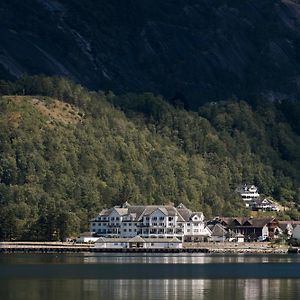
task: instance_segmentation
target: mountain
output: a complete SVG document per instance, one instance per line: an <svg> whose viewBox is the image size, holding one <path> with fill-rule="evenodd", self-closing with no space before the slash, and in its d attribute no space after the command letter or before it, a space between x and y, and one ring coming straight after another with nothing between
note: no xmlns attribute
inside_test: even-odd
<svg viewBox="0 0 300 300"><path fill-rule="evenodd" d="M203 103L231 98L244 99L250 102L258 102L262 97L270 100L295 99L299 98L300 54L300 29L299 25L300 5L296 0L169 0L160 1L140 0L116 1L70 0L66 1L58 0L3 0L0 4L0 77L7 79L13 79L24 73L31 74L62 75L95 90L112 90L117 93L146 91L164 95L169 101L181 102L187 107L196 109Z"/></svg>
<svg viewBox="0 0 300 300"><path fill-rule="evenodd" d="M270 195L283 204L293 207L300 203L300 135L292 118L286 116L280 103L267 103L251 106L245 102L233 100L225 102L212 103L201 106L198 112L187 111L170 105L162 98L149 93L116 95L112 93L92 92L63 78L37 77L23 77L15 83L0 81L0 159L0 239L23 239L48 240L73 236L86 229L89 218L93 217L100 209L125 202L141 204L183 203L192 209L203 211L206 217L214 215L247 215L244 205L234 190L241 183L255 183L262 194ZM300 213L294 208L285 213L281 213L280 217L299 219ZM290 102L294 112L299 109L299 103Z"/></svg>

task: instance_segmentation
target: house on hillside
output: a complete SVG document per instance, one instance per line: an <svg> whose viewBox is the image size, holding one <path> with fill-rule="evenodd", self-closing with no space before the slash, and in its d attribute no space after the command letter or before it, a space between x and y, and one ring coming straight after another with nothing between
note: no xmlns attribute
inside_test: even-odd
<svg viewBox="0 0 300 300"><path fill-rule="evenodd" d="M280 211L279 206L270 197L262 199L261 198L257 187L253 185L248 185L246 184L239 187L235 190L239 193L247 208L251 208L254 211Z"/></svg>
<svg viewBox="0 0 300 300"><path fill-rule="evenodd" d="M176 207L173 205L149 205L145 206L139 205L131 205L127 202L120 206L116 206L109 209L102 210L94 219L90 220L90 230L94 235L113 238L131 238L137 236L144 238L177 238L184 241L203 241L209 237L210 233L205 224L204 220L204 216L202 212L193 212L182 204L180 204Z"/></svg>
<svg viewBox="0 0 300 300"><path fill-rule="evenodd" d="M266 199L258 199L254 201L253 200L252 206L252 210L255 211L276 211L276 212L280 211L279 207L277 206L275 202L268 198L264 198Z"/></svg>
<svg viewBox="0 0 300 300"><path fill-rule="evenodd" d="M258 192L258 188L254 185L249 185L245 184L240 186L239 186L236 191L239 193L243 200L247 208L248 207L252 207L254 202L260 198L260 194Z"/></svg>

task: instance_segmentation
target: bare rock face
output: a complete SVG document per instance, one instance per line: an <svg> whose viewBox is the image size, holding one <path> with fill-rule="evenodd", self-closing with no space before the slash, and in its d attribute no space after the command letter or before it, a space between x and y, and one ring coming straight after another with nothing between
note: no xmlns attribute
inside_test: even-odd
<svg viewBox="0 0 300 300"><path fill-rule="evenodd" d="M263 96L272 100L298 97L300 92L300 5L298 1L286 0L247 0L243 1L215 0L182 0L146 1L132 0L124 1L34 0L20 1L13 0L0 2L0 77L5 78L18 77L24 73L32 74L63 75L71 78L93 89L111 89L117 92L136 91L149 91L162 94L168 98L179 97L188 101L189 107L196 108L202 103L208 101L216 101L236 96L251 101Z"/></svg>

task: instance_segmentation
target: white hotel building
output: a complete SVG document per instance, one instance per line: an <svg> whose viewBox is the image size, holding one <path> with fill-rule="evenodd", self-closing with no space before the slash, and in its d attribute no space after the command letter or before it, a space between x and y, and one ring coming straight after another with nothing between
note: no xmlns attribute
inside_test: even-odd
<svg viewBox="0 0 300 300"><path fill-rule="evenodd" d="M190 241L203 240L210 235L210 231L205 225L204 220L204 216L202 212L193 212L181 204L176 207L172 205L159 205L143 206L131 205L127 202L120 206L116 206L112 208L102 210L96 218L90 220L90 231L97 236L109 237L128 238L139 236L145 238L171 238L176 237L183 241Z"/></svg>

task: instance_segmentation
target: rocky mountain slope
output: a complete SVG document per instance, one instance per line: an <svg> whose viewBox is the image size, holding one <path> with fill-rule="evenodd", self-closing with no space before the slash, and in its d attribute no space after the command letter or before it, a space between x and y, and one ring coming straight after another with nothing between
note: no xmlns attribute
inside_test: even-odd
<svg viewBox="0 0 300 300"><path fill-rule="evenodd" d="M200 103L228 98L234 96L255 102L261 96L271 99L298 98L300 90L299 84L300 66L300 5L298 1L286 0L247 0L243 1L209 0L167 0L163 1L137 0L119 1L67 0L29 0L23 1L5 0L0 2L0 77L8 79L19 77L22 73L37 74L64 75L93 89L111 89L117 92L134 91L150 91L162 94L170 100L179 99L192 108L197 108Z"/></svg>

